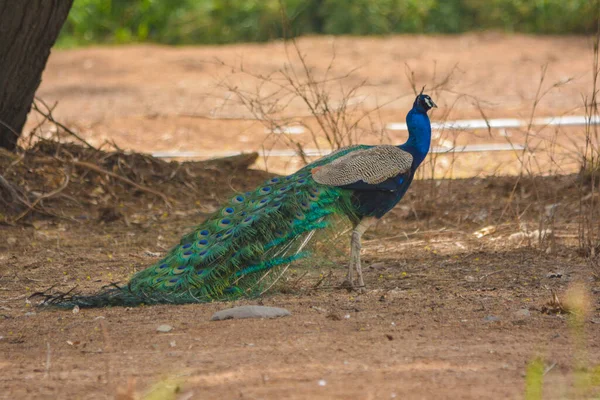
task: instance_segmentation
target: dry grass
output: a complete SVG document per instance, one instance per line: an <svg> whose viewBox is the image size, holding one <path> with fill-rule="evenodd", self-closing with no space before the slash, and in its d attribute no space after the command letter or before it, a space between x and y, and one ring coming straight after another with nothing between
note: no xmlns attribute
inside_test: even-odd
<svg viewBox="0 0 600 400"><path fill-rule="evenodd" d="M598 199L600 178L600 135L597 123L592 125L592 119L600 118L598 99L598 92L600 88L600 64L599 60L600 46L600 20L597 34L594 41L592 64L592 82L591 93L583 95L586 115L588 119L585 129L585 145L581 156L582 162L581 171L579 205L580 210L579 227L579 245L582 252L591 258L593 263L597 263L597 259L600 255L600 230L598 226L600 215L600 203ZM596 270L596 277L600 272L600 270Z"/></svg>

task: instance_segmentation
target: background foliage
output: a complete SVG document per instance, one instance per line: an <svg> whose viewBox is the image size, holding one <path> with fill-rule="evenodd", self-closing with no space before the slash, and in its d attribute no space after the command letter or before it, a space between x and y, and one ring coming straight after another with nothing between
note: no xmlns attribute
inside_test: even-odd
<svg viewBox="0 0 600 400"><path fill-rule="evenodd" d="M337 0L281 0L291 24L290 30L294 35L309 34L352 34L359 35L401 33L457 33L466 31L496 29L507 31L554 34L563 33L593 33L599 17L598 1L589 0ZM171 44L190 44L194 43L215 44L238 42L264 41L281 37L283 33L280 0L76 0L60 39L60 45L67 46L95 43L123 43L148 41Z"/></svg>

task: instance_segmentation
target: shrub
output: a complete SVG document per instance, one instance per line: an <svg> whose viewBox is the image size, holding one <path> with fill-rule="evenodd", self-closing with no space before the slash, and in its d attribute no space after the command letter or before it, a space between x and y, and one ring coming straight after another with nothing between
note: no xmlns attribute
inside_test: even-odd
<svg viewBox="0 0 600 400"><path fill-rule="evenodd" d="M347 34L360 35L402 33L455 33L473 30L499 29L507 31L541 33L586 33L593 32L599 18L596 2L588 0L399 0L305 0L244 0L76 0L60 38L60 44L64 46L93 43L121 43L149 41L172 44L212 43L216 44L246 41L264 41L285 36L279 4L285 7L291 35L313 34Z"/></svg>

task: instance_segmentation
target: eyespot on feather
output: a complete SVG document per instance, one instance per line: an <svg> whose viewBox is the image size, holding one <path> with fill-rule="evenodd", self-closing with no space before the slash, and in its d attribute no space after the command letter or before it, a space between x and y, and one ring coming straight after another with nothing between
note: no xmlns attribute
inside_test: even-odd
<svg viewBox="0 0 600 400"><path fill-rule="evenodd" d="M182 274L186 269L187 268L186 265L181 265L171 271L172 274L177 275Z"/></svg>
<svg viewBox="0 0 600 400"><path fill-rule="evenodd" d="M176 285L179 281L179 278L174 278L169 280L165 282L164 281L164 286L167 287L172 287Z"/></svg>
<svg viewBox="0 0 600 400"><path fill-rule="evenodd" d="M231 220L227 218L224 218L220 220L218 225L221 229L222 228L229 226L231 222ZM218 235L217 237L219 237Z"/></svg>
<svg viewBox="0 0 600 400"><path fill-rule="evenodd" d="M234 229L228 229L223 235L222 237L225 238L229 237L232 233L233 233Z"/></svg>
<svg viewBox="0 0 600 400"><path fill-rule="evenodd" d="M281 238L285 236L285 233L282 231L279 230L274 232L276 237L279 238Z"/></svg>

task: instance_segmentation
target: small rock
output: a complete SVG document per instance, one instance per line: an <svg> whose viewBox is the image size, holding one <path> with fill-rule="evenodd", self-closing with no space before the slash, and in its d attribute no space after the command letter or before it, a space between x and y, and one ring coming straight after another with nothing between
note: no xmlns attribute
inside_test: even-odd
<svg viewBox="0 0 600 400"><path fill-rule="evenodd" d="M77 305L75 305L72 310L73 315L74 314L78 314L80 311L80 307Z"/></svg>
<svg viewBox="0 0 600 400"><path fill-rule="evenodd" d="M342 318L339 314L335 313L332 312L327 315L326 318L334 321L338 321L342 320Z"/></svg>
<svg viewBox="0 0 600 400"><path fill-rule="evenodd" d="M372 269L379 271L386 270L387 268L385 264L386 263L381 262L377 262L370 265L369 268Z"/></svg>
<svg viewBox="0 0 600 400"><path fill-rule="evenodd" d="M544 230L537 230L530 232L523 231L511 234L507 239L511 242L522 242L526 239L533 243L541 239L545 239L554 233L549 229Z"/></svg>
<svg viewBox="0 0 600 400"><path fill-rule="evenodd" d="M514 233L509 236L508 239L511 242L520 242L526 239L529 236L524 232L516 232L518 233Z"/></svg>
<svg viewBox="0 0 600 400"><path fill-rule="evenodd" d="M104 207L99 210L99 214L98 219L99 220L106 223L114 222L120 220L124 218L123 214L120 211L113 207Z"/></svg>
<svg viewBox="0 0 600 400"><path fill-rule="evenodd" d="M465 281L470 282L475 282L476 280L476 278L472 276L468 275L464 277Z"/></svg>
<svg viewBox="0 0 600 400"><path fill-rule="evenodd" d="M210 321L215 321L231 319L262 318L275 318L288 316L292 314L287 310L282 308L261 306L240 306L242 307L237 307L219 311L213 314Z"/></svg>
<svg viewBox="0 0 600 400"><path fill-rule="evenodd" d="M17 239L16 238L11 236L12 237L8 237L6 243L7 241L7 244L11 246L16 244L17 243Z"/></svg>
<svg viewBox="0 0 600 400"><path fill-rule="evenodd" d="M530 311L527 309L520 309L514 313L514 316L519 319L525 319L530 317L531 315Z"/></svg>
<svg viewBox="0 0 600 400"><path fill-rule="evenodd" d="M169 344L169 346L173 348L174 347L176 347L176 341L171 341Z"/></svg>
<svg viewBox="0 0 600 400"><path fill-rule="evenodd" d="M162 325L158 326L157 331L158 332L165 333L170 332L173 328L172 326L168 325L164 324L166 325Z"/></svg>
<svg viewBox="0 0 600 400"><path fill-rule="evenodd" d="M497 229L496 226L490 225L491 226L487 226L473 233L474 236L479 239L485 236L495 233Z"/></svg>
<svg viewBox="0 0 600 400"><path fill-rule="evenodd" d="M495 322L500 321L500 318L496 316L490 315L483 317L483 321L488 322Z"/></svg>
<svg viewBox="0 0 600 400"><path fill-rule="evenodd" d="M322 387L327 385L327 384L326 380L322 379L318 381L318 385Z"/></svg>
<svg viewBox="0 0 600 400"><path fill-rule="evenodd" d="M28 312L23 315L27 317L34 316L36 315L36 312Z"/></svg>

